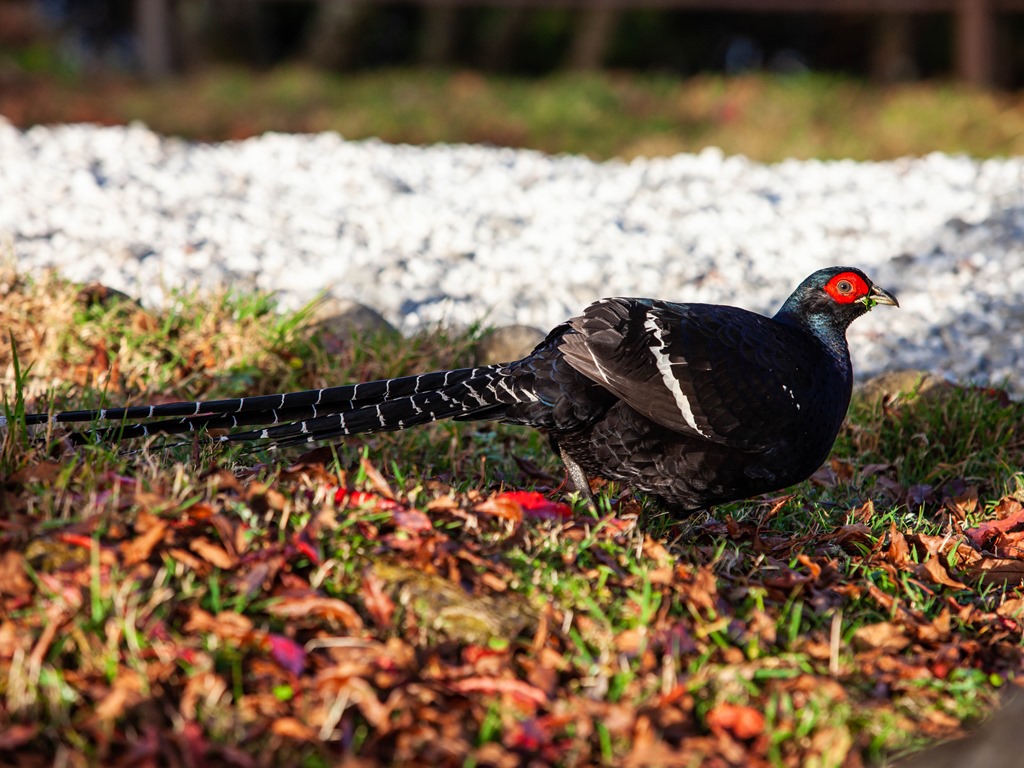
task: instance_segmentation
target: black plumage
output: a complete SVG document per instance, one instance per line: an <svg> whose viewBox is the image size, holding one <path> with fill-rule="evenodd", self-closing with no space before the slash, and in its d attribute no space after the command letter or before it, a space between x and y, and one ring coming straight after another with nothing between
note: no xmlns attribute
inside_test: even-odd
<svg viewBox="0 0 1024 768"><path fill-rule="evenodd" d="M834 267L817 271L802 282L772 319L735 307L630 298L602 299L552 330L530 355L517 361L302 392L215 401L29 415L28 423L112 420L120 425L77 434L78 439L110 439L218 428L241 429L212 439L227 442L266 440L279 444L322 441L344 435L402 429L439 419L492 420L544 429L577 485L589 495L588 477L602 475L652 495L674 510L686 511L779 489L807 478L827 457L849 406L853 377L845 332L850 323L878 303L898 305L896 299L853 267ZM144 419L157 419L140 425L124 423Z"/></svg>

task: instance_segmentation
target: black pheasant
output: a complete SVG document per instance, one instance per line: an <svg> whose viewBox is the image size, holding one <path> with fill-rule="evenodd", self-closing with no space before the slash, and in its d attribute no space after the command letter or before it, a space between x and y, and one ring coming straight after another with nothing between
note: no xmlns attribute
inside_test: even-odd
<svg viewBox="0 0 1024 768"><path fill-rule="evenodd" d="M596 301L579 316L558 325L526 358L510 363L429 373L316 390L224 400L28 415L28 424L113 420L122 424L77 435L78 440L129 438L206 429L253 427L211 439L228 442L266 440L279 444L320 441L344 435L402 429L440 419L492 420L544 429L577 486L589 496L588 476L602 476L651 494L673 510L686 511L779 489L807 478L827 457L849 406L853 376L845 332L850 323L877 304L899 305L894 296L874 285L858 268L834 267L817 271L802 282L772 319L731 306L673 303L651 299L613 298ZM123 423L157 418L143 425Z"/></svg>

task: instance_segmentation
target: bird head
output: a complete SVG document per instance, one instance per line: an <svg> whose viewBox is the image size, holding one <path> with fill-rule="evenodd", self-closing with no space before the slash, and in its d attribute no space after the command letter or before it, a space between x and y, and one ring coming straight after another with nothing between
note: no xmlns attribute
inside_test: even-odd
<svg viewBox="0 0 1024 768"><path fill-rule="evenodd" d="M852 321L880 304L899 306L897 299L890 293L875 285L861 270L850 267L831 267L816 271L804 280L787 300L776 316L777 319L796 321L819 331L835 330L843 333Z"/></svg>

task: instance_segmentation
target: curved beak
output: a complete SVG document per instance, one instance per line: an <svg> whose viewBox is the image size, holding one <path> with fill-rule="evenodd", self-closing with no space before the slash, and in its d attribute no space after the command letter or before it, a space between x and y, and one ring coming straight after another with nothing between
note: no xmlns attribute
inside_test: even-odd
<svg viewBox="0 0 1024 768"><path fill-rule="evenodd" d="M873 284L868 295L861 298L860 300L870 311L875 305L882 304L899 307L899 303L894 295Z"/></svg>

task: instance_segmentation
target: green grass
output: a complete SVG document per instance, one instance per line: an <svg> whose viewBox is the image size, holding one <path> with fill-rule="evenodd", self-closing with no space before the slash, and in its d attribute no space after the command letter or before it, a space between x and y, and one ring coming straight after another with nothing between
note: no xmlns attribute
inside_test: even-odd
<svg viewBox="0 0 1024 768"><path fill-rule="evenodd" d="M305 132L336 131L350 139L374 138L409 143L462 142L533 148L551 153L579 153L599 159L668 155L713 146L762 161L779 161L790 157L880 160L939 151L985 157L1024 153L1024 102L1019 94L992 94L941 82L886 86L830 75L724 77L708 75L684 79L668 75L611 73L555 75L534 79L484 75L465 71L395 70L332 74L289 65L260 75L247 70L213 69L199 75L154 86L129 82L71 81L59 78L27 79L22 88L0 96L0 112L19 125L73 121L124 123L139 119L158 132L203 140L239 139L269 131Z"/></svg>
<svg viewBox="0 0 1024 768"><path fill-rule="evenodd" d="M524 459L558 479L562 471L537 433L492 425L450 424L360 439L308 454L226 451L191 445L165 451L95 445L69 450L55 430L28 435L17 425L23 407L85 407L100 402L272 392L469 363L475 337L437 332L403 340L388 337L340 339L312 331L308 314L278 315L267 298L224 294L212 302L181 294L164 313L145 313L132 303L99 304L55 278L29 279L12 272L3 276L5 320L18 349L0 348L3 395L13 427L4 434L0 469L0 720L9 731L0 750L50 760L73 751L87 763L106 764L159 743L167 755L201 754L214 763L239 752L280 765L330 765L346 754L373 761L484 764L528 758L557 765L657 762L667 755L783 766L882 762L959 732L982 718L1019 673L1021 629L1017 586L984 578L968 548L984 561L1018 561L1012 530L996 551L977 552L962 531L1011 512L1019 491L1021 407L977 390L952 389L937 399L907 397L882 406L856 403L825 474L783 496L728 505L692 520L673 520L614 484L602 487L599 517L522 470ZM570 518L543 521L513 506L482 505L505 488L532 488L576 506ZM355 507L336 500L338 487L367 492ZM373 468L397 494L398 508L385 499Z"/></svg>

